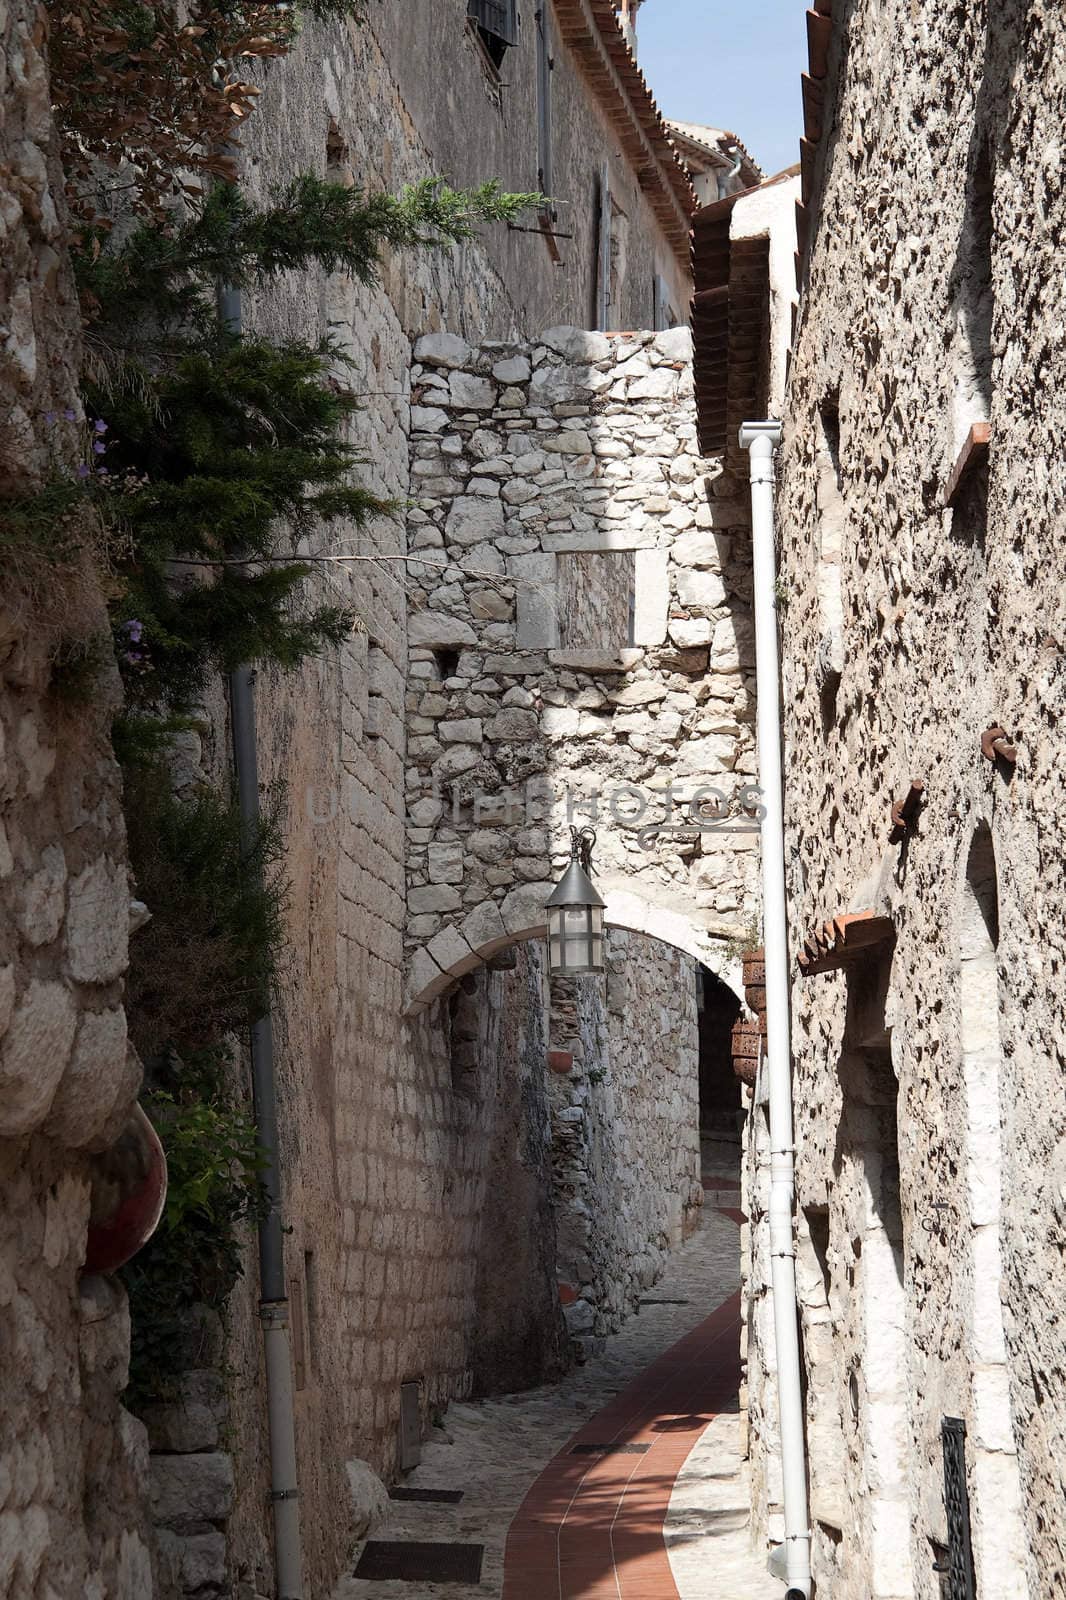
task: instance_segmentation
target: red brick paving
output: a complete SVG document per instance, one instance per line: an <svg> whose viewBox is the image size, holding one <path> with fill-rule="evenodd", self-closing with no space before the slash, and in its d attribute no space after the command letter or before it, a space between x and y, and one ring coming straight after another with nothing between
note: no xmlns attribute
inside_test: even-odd
<svg viewBox="0 0 1066 1600"><path fill-rule="evenodd" d="M740 1297L738 1292L668 1350L582 1427L539 1475L520 1507L507 1537L503 1600L679 1600L662 1535L675 1479L711 1417L732 1406L739 1386ZM570 1455L575 1444L648 1443L647 1454ZM734 1221L743 1220L740 1211L727 1210Z"/></svg>

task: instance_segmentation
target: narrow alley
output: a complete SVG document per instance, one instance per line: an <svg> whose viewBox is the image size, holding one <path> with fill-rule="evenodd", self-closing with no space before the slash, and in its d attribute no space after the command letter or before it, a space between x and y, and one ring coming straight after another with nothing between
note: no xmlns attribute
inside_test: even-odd
<svg viewBox="0 0 1066 1600"><path fill-rule="evenodd" d="M0 0L0 1600L1066 1600L1066 138L1066 6L1049 0L359 0Z"/></svg>
<svg viewBox="0 0 1066 1600"><path fill-rule="evenodd" d="M419 1600L430 1595L473 1600L703 1600L711 1574L718 1593L730 1600L773 1600L779 1590L753 1549L749 1520L750 1500L737 1407L739 1381L740 1199L738 1145L703 1140L705 1204L698 1229L672 1256L665 1276L641 1298L639 1311L597 1356L555 1385L478 1403L453 1404L422 1446L422 1462L392 1493L387 1520L362 1549L357 1563L420 1562L420 1575L407 1580L348 1577L337 1588L334 1600ZM454 1556L481 1564L475 1581L439 1581Z"/></svg>

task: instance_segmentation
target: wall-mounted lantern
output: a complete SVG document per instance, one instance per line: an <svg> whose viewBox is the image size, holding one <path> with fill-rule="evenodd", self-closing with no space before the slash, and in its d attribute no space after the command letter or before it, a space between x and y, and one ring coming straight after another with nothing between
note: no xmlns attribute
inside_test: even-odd
<svg viewBox="0 0 1066 1600"><path fill-rule="evenodd" d="M591 881L591 855L596 836L592 829L571 827L571 861L548 901L548 929L549 971L564 976L604 970L603 901Z"/></svg>

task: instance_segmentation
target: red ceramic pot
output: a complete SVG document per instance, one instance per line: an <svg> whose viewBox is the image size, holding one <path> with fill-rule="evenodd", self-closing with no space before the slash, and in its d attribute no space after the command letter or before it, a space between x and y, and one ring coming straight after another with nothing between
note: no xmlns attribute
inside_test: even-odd
<svg viewBox="0 0 1066 1600"><path fill-rule="evenodd" d="M139 1104L135 1106L116 1143L94 1159L85 1272L112 1273L131 1259L144 1246L156 1230L162 1214L167 1190L167 1169L164 1149L154 1128Z"/></svg>

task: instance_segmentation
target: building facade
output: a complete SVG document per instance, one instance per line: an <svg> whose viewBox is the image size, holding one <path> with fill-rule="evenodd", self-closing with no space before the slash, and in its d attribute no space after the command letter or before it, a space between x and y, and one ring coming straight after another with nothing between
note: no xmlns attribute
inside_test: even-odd
<svg viewBox="0 0 1066 1600"><path fill-rule="evenodd" d="M797 1250L815 1584L819 1597L1056 1596L1066 1593L1062 1459L1066 1406L1061 1341L1064 1151L1061 825L1063 652L1059 353L1048 332L1062 323L1061 18L1039 7L1012 5L950 16L942 8L820 4L811 16L800 226L800 303L784 401L777 507L797 1186ZM770 1328L749 1347L749 1421L760 1517L780 1537ZM760 1125L751 1121L752 1304L765 1300L770 1269L758 1198Z"/></svg>

